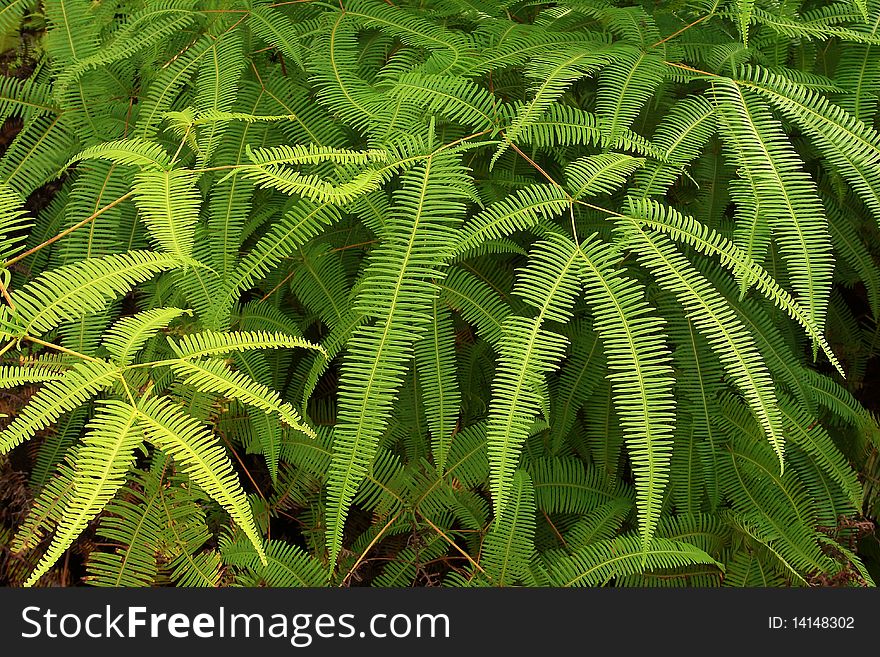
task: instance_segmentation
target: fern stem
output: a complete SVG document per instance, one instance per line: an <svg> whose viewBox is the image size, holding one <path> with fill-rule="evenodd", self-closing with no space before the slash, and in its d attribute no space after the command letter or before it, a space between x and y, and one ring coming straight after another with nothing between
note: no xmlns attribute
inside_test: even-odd
<svg viewBox="0 0 880 657"><path fill-rule="evenodd" d="M370 542L361 554L353 566L349 570L339 585L339 587L344 587L349 578L354 574L358 567L363 561L370 550L374 547L390 526L397 521L403 512L403 510L401 510L393 517L383 527Z"/></svg>
<svg viewBox="0 0 880 657"><path fill-rule="evenodd" d="M262 490L256 482L249 470L239 455L225 435L221 433L221 436L224 442L239 464L245 473L247 477L261 498L265 501L266 498Z"/></svg>
<svg viewBox="0 0 880 657"><path fill-rule="evenodd" d="M615 211L574 198L564 189L564 187L555 180L538 164L518 147L515 143L511 142L510 146L551 183L559 188L565 195L570 203L584 206L610 215L619 218L626 216ZM572 227L575 237L577 236L572 217ZM575 239L576 243L579 240Z"/></svg>
<svg viewBox="0 0 880 657"><path fill-rule="evenodd" d="M511 141L510 146L533 167L547 179L553 185L560 188L566 196L570 202L574 200L563 187L562 185L555 180L538 164L530 157L523 152L515 143Z"/></svg>
<svg viewBox="0 0 880 657"><path fill-rule="evenodd" d="M129 402L133 407L137 407L137 402L136 402L128 384L123 375L120 378L122 385L129 400Z"/></svg>
<svg viewBox="0 0 880 657"><path fill-rule="evenodd" d="M3 263L3 267L7 268L13 264L20 261L59 240L91 222L104 213L123 202L134 195L134 191L132 190L97 211L80 222L38 245Z"/></svg>
<svg viewBox="0 0 880 657"><path fill-rule="evenodd" d="M494 581L477 562L440 529L425 516L420 513L420 517L443 538L457 551L464 556L471 565L491 580Z"/></svg>
<svg viewBox="0 0 880 657"><path fill-rule="evenodd" d="M293 277L298 270L294 269L280 282L271 290L259 299L258 303L261 303L265 301L271 296Z"/></svg>
<svg viewBox="0 0 880 657"><path fill-rule="evenodd" d="M664 64L692 72L711 77L724 77L717 74L712 73L699 69L683 64L681 64L664 60Z"/></svg>
<svg viewBox="0 0 880 657"><path fill-rule="evenodd" d="M0 293L6 301L11 310L14 312L16 308L14 303L8 291L6 286L0 277Z"/></svg>
<svg viewBox="0 0 880 657"><path fill-rule="evenodd" d="M50 342L44 341L29 335L26 335L21 338L35 344L56 350L82 359L90 362L99 363L105 362L98 359Z"/></svg>
<svg viewBox="0 0 880 657"><path fill-rule="evenodd" d="M662 44L676 37L714 15L714 12L707 14L685 26L672 34L658 41L650 46L651 49Z"/></svg>

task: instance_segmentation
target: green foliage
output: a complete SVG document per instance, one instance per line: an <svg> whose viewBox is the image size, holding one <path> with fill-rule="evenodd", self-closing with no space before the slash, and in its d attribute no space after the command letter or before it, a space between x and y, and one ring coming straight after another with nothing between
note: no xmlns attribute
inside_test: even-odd
<svg viewBox="0 0 880 657"><path fill-rule="evenodd" d="M0 156L0 382L4 393L0 453L30 465L27 515L0 533L22 567L2 575L14 584L47 585L65 573L97 586L600 586L707 586L872 585L880 566L857 543L880 512L877 485L880 432L870 400L880 348L880 141L878 107L880 5L876 1L677 3L583 0L540 3L460 3L366 0L278 3L246 0L0 1L0 32L13 32L34 19L40 47L29 77L0 80L0 113L13 137Z"/></svg>

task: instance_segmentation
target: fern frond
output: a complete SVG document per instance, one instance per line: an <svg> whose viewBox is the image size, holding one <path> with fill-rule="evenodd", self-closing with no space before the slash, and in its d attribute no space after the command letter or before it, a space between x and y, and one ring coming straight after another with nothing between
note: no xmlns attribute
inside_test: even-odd
<svg viewBox="0 0 880 657"><path fill-rule="evenodd" d="M719 256L722 264L745 278L759 290L778 307L800 324L809 336L822 350L840 374L844 374L842 367L823 334L822 330L809 316L805 308L777 283L764 268L722 235L702 224L692 217L683 215L674 210L653 202L632 200L628 206L630 218L646 224L650 229L665 233L674 239L684 242L704 253Z"/></svg>
<svg viewBox="0 0 880 657"><path fill-rule="evenodd" d="M26 233L32 228L32 221L23 207L25 203L14 191L4 184L0 184L0 264L4 263L21 251L26 238Z"/></svg>
<svg viewBox="0 0 880 657"><path fill-rule="evenodd" d="M403 98L408 102L424 107L427 112L436 113L450 120L470 127L476 131L488 129L496 124L498 112L496 108L499 102L490 92L471 81L453 77L434 75L429 76L419 73L406 73L395 80L394 85L388 92L393 98Z"/></svg>
<svg viewBox="0 0 880 657"><path fill-rule="evenodd" d="M87 566L89 584L113 587L152 586L158 574L157 556L161 551L161 545L163 528L160 512L162 489L162 480L153 472L138 473L137 478L118 496L106 506L106 515L101 519L97 533L103 538L116 542L119 546L111 552L96 550L90 554Z"/></svg>
<svg viewBox="0 0 880 657"><path fill-rule="evenodd" d="M324 162L331 162L338 165L350 164L361 165L384 162L388 161L388 153L384 150L376 149L360 151L322 146L314 144L284 145L254 150L246 145L246 153L251 162L259 166L286 164L291 165L316 164Z"/></svg>
<svg viewBox="0 0 880 657"><path fill-rule="evenodd" d="M454 153L442 152L431 156L404 176L404 184L395 195L395 206L384 232L382 245L373 251L365 273L363 287L353 306L364 315L376 317L376 324L357 328L348 344L349 356L340 381L338 421L334 436L334 455L328 480L327 539L331 564L335 564L341 545L343 526L348 506L373 456L412 353L412 345L430 320L429 311L438 290L432 279L442 277L441 265L452 251L456 225L460 222L464 207L460 200L465 175Z"/></svg>
<svg viewBox="0 0 880 657"><path fill-rule="evenodd" d="M415 367L419 374L418 381L424 396L426 413L432 440L432 451L438 471L444 472L450 446L458 421L461 396L455 374L455 337L451 313L435 299L433 304L434 320L430 325L427 332L414 346Z"/></svg>
<svg viewBox="0 0 880 657"><path fill-rule="evenodd" d="M102 343L105 348L120 366L125 366L131 363L137 354L150 338L166 327L174 320L182 315L192 313L179 308L157 308L120 319L105 333Z"/></svg>
<svg viewBox="0 0 880 657"><path fill-rule="evenodd" d="M0 367L0 388L12 388L27 384L38 383L59 380L64 374L48 369L17 366L8 366L4 365Z"/></svg>
<svg viewBox="0 0 880 657"><path fill-rule="evenodd" d="M196 187L197 177L189 170L174 170L160 171L144 170L136 175L134 181L135 202L152 237L161 249L177 256L182 260L192 257L195 240L195 226L198 221L199 210L202 199Z"/></svg>
<svg viewBox="0 0 880 657"><path fill-rule="evenodd" d="M748 188L734 187L731 195L746 208L771 223L775 240L786 263L793 286L814 324L821 329L830 292L833 260L827 222L813 182L803 169L803 163L790 145L782 128L748 91L740 89L734 82L715 81L712 88L712 96L716 105L723 137L748 184Z"/></svg>
<svg viewBox="0 0 880 657"><path fill-rule="evenodd" d="M295 63L302 66L302 49L296 38L298 36L296 27L282 12L270 7L261 6L255 8L249 13L248 24L252 32L258 37L267 43L279 49L285 57L289 57Z"/></svg>
<svg viewBox="0 0 880 657"><path fill-rule="evenodd" d="M837 168L853 189L880 219L880 134L871 126L860 121L815 92L764 69L753 67L744 67L739 85L753 90L768 100L809 135L820 152Z"/></svg>
<svg viewBox="0 0 880 657"><path fill-rule="evenodd" d="M771 378L751 336L721 296L701 274L693 268L663 235L651 235L638 228L626 233L627 239L641 261L654 272L658 283L677 297L697 329L706 336L710 345L742 392L762 426L779 459L780 468L784 467L783 462L784 439L779 408Z"/></svg>
<svg viewBox="0 0 880 657"><path fill-rule="evenodd" d="M188 264L175 255L140 251L131 251L126 253L89 259L44 272L28 284L14 291L12 297L16 307L14 318L22 334L39 334L47 332L66 320L75 320L87 314L104 309L110 301L127 292L137 283L147 280L157 273L170 270Z"/></svg>
<svg viewBox="0 0 880 657"><path fill-rule="evenodd" d="M559 214L569 206L570 200L564 190L555 185L533 185L492 204L472 218L463 228L455 249L456 256L475 248L487 241L509 236L518 231L527 230L537 224L543 219L549 219Z"/></svg>
<svg viewBox="0 0 880 657"><path fill-rule="evenodd" d="M230 399L235 399L265 411L275 413L289 426L299 430L311 437L315 436L314 431L303 423L295 409L289 404L283 402L277 392L241 373L229 369L222 360L209 359L183 360L172 363L171 368L181 379L183 383L190 385L203 392L215 393Z"/></svg>
<svg viewBox="0 0 880 657"><path fill-rule="evenodd" d="M85 0L45 0L45 10L49 25L46 42L47 53L61 65L70 64L87 58L98 50L99 45L97 25L91 15L93 7Z"/></svg>
<svg viewBox="0 0 880 657"><path fill-rule="evenodd" d="M12 422L0 432L0 454L6 453L39 431L48 427L59 419L63 414L76 408L87 401L102 390L107 388L121 375L117 367L102 361L95 361L75 365L60 378L48 383L31 397Z"/></svg>
<svg viewBox="0 0 880 657"><path fill-rule="evenodd" d="M585 464L576 457L540 458L530 463L528 468L533 484L538 508L548 513L584 515L603 505L617 501L626 501L627 509L631 508L632 493L621 485L608 485L600 471L596 468Z"/></svg>
<svg viewBox="0 0 880 657"><path fill-rule="evenodd" d="M128 471L134 464L136 447L142 442L142 435L137 426L138 410L126 403L110 400L99 406L94 417L89 423L74 465L73 489L50 545L38 564L29 576L24 585L31 586L45 574L123 485Z"/></svg>
<svg viewBox="0 0 880 657"><path fill-rule="evenodd" d="M311 557L300 548L295 545L275 540L266 542L266 560L262 564L259 554L255 552L252 545L245 541L225 539L221 544L221 551L224 562L237 569L244 570L248 575L241 580L242 585L249 586L290 587L312 587L325 586L327 582L326 571L320 562Z"/></svg>
<svg viewBox="0 0 880 657"><path fill-rule="evenodd" d="M536 512L534 492L528 473L519 469L514 475L509 502L484 541L480 564L494 586L502 586L528 581L529 564L535 557L534 539Z"/></svg>
<svg viewBox="0 0 880 657"><path fill-rule="evenodd" d="M663 81L666 70L662 57L652 52L643 52L627 48L619 51L610 65L602 69L596 99L597 115L603 120L603 136L606 146L615 143L624 131L630 127L644 104Z"/></svg>
<svg viewBox="0 0 880 657"><path fill-rule="evenodd" d="M464 270L453 268L442 283L442 297L469 322L475 325L480 336L497 348L502 338L504 322L510 313L510 308L488 284Z"/></svg>
<svg viewBox="0 0 880 657"><path fill-rule="evenodd" d="M649 307L642 299L640 287L615 271L614 265L619 255L614 249L593 237L586 240L579 248L581 278L587 301L594 311L594 327L603 344L610 374L615 407L620 417L636 477L637 503L643 546L648 547L658 521L663 492L667 483L675 403L670 390L672 382L669 354L661 332L654 330L658 321L651 316Z"/></svg>
<svg viewBox="0 0 880 657"><path fill-rule="evenodd" d="M854 509L859 509L863 495L862 487L856 475L825 429L815 420L811 419L800 409L789 402L781 406L788 439L813 457L818 466L822 468L835 483L839 485Z"/></svg>
<svg viewBox="0 0 880 657"><path fill-rule="evenodd" d="M529 265L522 270L515 289L529 305L538 311L534 317L511 316L505 321L500 348L501 356L492 385L492 398L489 409L487 448L489 453L491 487L496 518L503 512L510 492L522 445L529 434L532 423L542 404L541 393L545 375L554 369L564 354L568 342L564 336L546 329L543 324L548 321L566 322L572 318L571 307L580 290L577 274L581 253L575 244L563 236L551 236L547 241L539 242L531 252Z"/></svg>
<svg viewBox="0 0 880 657"><path fill-rule="evenodd" d="M168 340L172 348L178 357L184 359L214 356L236 352L261 349L303 348L326 353L322 347L299 336L286 334L279 332L271 333L267 331L236 331L232 332L202 331L182 336L178 341Z"/></svg>
<svg viewBox="0 0 880 657"><path fill-rule="evenodd" d="M551 578L554 585L568 587L605 585L614 580L636 573L694 565L708 565L719 567L719 563L703 551L685 542L656 538L645 548L640 537L632 536L623 536L615 539L597 542L576 551L569 557L558 556L548 559Z"/></svg>
<svg viewBox="0 0 880 657"><path fill-rule="evenodd" d="M626 184L628 177L644 165L645 160L627 155L614 153L607 153L602 155L586 156L574 161L566 167L565 174L568 186L572 193L572 197L576 199L601 194L610 194Z"/></svg>
<svg viewBox="0 0 880 657"><path fill-rule="evenodd" d="M591 50L575 49L543 54L532 59L530 63L529 74L534 86L531 100L527 103L517 106L514 118L509 126L505 129L502 143L493 155L489 166L493 166L513 141L518 141L520 133L533 122L539 119L573 82L594 72L617 57L623 56L624 50L608 47Z"/></svg>
<svg viewBox="0 0 880 657"><path fill-rule="evenodd" d="M261 561L265 564L266 558L261 538L254 521L252 512L228 456L205 427L187 415L165 397L155 397L140 403L138 407L138 424L149 441L172 456L189 476L192 481L221 505L239 526L254 546Z"/></svg>
<svg viewBox="0 0 880 657"><path fill-rule="evenodd" d="M77 162L93 159L103 159L119 164L136 166L144 168L151 167L167 170L171 168L171 159L163 147L159 143L133 138L129 138L102 143L82 150L68 162L68 166Z"/></svg>
<svg viewBox="0 0 880 657"><path fill-rule="evenodd" d="M195 99L195 105L200 114L208 112L222 112L231 110L236 102L238 94L238 85L246 65L242 38L237 31L227 31L217 38L200 64ZM199 162L211 162L227 128L226 123L214 122L204 125L198 133L199 155Z"/></svg>
<svg viewBox="0 0 880 657"><path fill-rule="evenodd" d="M345 14L354 17L363 27L374 27L386 32L399 39L405 44L443 53L443 57L435 66L441 66L445 69L463 65L464 51L466 42L462 35L450 31L439 25L430 22L404 9L369 0L352 0L345 8Z"/></svg>
<svg viewBox="0 0 880 657"><path fill-rule="evenodd" d="M127 59L143 49L154 47L157 43L190 25L196 18L196 14L183 2L157 2L150 6L131 14L124 23L112 32L110 40L87 56L79 59L61 71L55 84L56 95L61 95L74 83L89 71Z"/></svg>

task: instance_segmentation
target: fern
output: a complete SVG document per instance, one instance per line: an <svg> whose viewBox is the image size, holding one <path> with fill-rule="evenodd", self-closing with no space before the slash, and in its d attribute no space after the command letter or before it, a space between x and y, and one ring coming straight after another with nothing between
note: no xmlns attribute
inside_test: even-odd
<svg viewBox="0 0 880 657"><path fill-rule="evenodd" d="M594 0L536 2L249 2L11 0L0 3L0 32L23 42L0 82L0 113L8 138L0 156L0 453L28 488L23 514L0 514L0 575L14 585L179 586L736 586L871 585L878 557L856 534L878 518L876 450L880 437L872 396L878 355L880 176L877 1L767 4L750 0L692 5Z"/></svg>
<svg viewBox="0 0 880 657"><path fill-rule="evenodd" d="M261 560L266 561L262 541L253 520L251 510L243 493L235 480L236 476L227 456L217 445L210 433L165 399L155 398L143 403L137 410L138 424L148 439L177 460L193 481L221 504L239 525L253 544Z"/></svg>

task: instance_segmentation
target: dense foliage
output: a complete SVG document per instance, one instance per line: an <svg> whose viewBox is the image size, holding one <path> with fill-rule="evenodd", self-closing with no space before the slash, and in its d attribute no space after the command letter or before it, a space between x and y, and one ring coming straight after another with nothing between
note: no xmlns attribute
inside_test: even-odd
<svg viewBox="0 0 880 657"><path fill-rule="evenodd" d="M878 428L868 401L880 346L880 274L876 262L880 213L880 3L757 0L645 2L622 0L365 0L268 2L246 0L1 0L0 23L7 46L0 96L5 151L0 159L0 326L3 486L0 568L10 584L183 585L646 585L697 586L872 585L877 574Z"/></svg>

